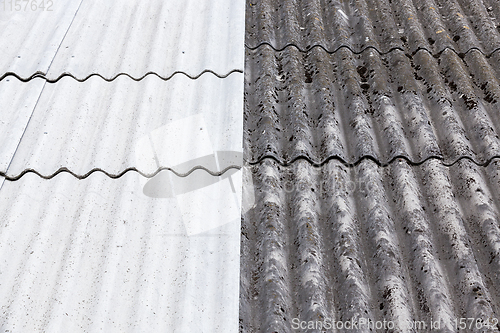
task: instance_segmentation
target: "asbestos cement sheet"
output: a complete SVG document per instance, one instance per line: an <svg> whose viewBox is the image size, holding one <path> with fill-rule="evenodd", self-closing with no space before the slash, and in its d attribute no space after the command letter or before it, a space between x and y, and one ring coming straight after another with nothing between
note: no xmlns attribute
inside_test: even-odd
<svg viewBox="0 0 500 333"><path fill-rule="evenodd" d="M294 47L278 52L265 44L256 51L247 51L245 130L245 156L248 161L255 162L269 156L288 164L302 156L319 165L334 157L348 163L355 163L367 155L385 165L400 156L418 164L431 157L438 157L449 165L465 155L482 164L500 155L500 115L499 111L500 93L500 61L486 56L474 49L462 58L453 51L446 49L437 58L424 49L410 56L397 49L383 56L371 48L357 55L344 47L331 55L322 48L315 48L304 54Z"/></svg>
<svg viewBox="0 0 500 333"><path fill-rule="evenodd" d="M224 171L228 167L240 167L242 163L243 101L243 73L234 73L223 79L207 72L195 81L183 75L177 75L167 82L151 74L139 82L122 75L110 83L99 77L93 77L83 83L66 76L56 83L47 83L37 104L12 162L6 173L11 178L18 177L28 170L33 170L43 177L51 177L63 168L78 177L88 176L92 171L99 170L111 176L119 176L131 168L151 178L159 169L172 168L179 176L188 173L195 167L202 167L213 173ZM14 112L15 108L5 113Z"/></svg>
<svg viewBox="0 0 500 333"><path fill-rule="evenodd" d="M237 332L238 324L240 203L241 199L241 171L236 171L224 177L213 177L203 170L197 170L184 179L164 171L152 179L147 179L135 172L130 172L118 179L112 179L101 173L96 173L81 181L66 172L48 180L29 173L17 181L6 181L0 191L0 325L2 331L23 332Z"/></svg>
<svg viewBox="0 0 500 333"><path fill-rule="evenodd" d="M226 0L206 1L188 0L184 1L172 0L167 1L157 0L144 2L133 0L114 0L112 1L87 1L83 3L61 46L47 75L48 79L56 79L62 74L67 73L81 80L92 74L98 74L107 79L112 79L123 72L138 80L148 73L153 72L163 78L167 78L180 71L194 78L207 69L221 76L227 75L232 70L244 70L244 37L245 5L243 0Z"/></svg>
<svg viewBox="0 0 500 333"><path fill-rule="evenodd" d="M43 89L45 81L41 79L35 79L27 83L22 82L15 78L6 78L0 82L0 173L4 173L7 169L18 146L40 95Z"/></svg>
<svg viewBox="0 0 500 333"><path fill-rule="evenodd" d="M254 187L256 205L243 214L242 225L240 332L306 332L310 324L342 325L356 323L360 332L459 332L460 318L475 318L477 325L466 332L497 332L500 300L500 212L500 159L495 159L487 166L479 166L466 157L448 168L436 159L430 159L419 165L413 165L402 158L384 167L366 158L351 168L333 159L318 168L303 159L284 167L271 158L250 167L250 172L244 175L244 185ZM393 326L394 330L381 330L382 321ZM422 323L419 330L411 326L417 322ZM380 329L369 329L367 322L371 323Z"/></svg>
<svg viewBox="0 0 500 333"><path fill-rule="evenodd" d="M292 0L247 1L247 46L256 50L260 45L267 44L278 50L293 46L305 51L318 46L333 54L340 48L348 48L357 54L368 48L373 48L384 54L400 48L410 55L421 49L425 49L435 55L447 48L460 53L465 53L472 49L477 49L488 56L500 48L500 6L497 0L472 1L468 0L364 0L348 1L336 0L326 1L306 0L302 1Z"/></svg>
<svg viewBox="0 0 500 333"><path fill-rule="evenodd" d="M37 73L46 73L70 26L82 1L76 0L55 1L50 0L28 1L11 1L7 0L0 3L0 79L7 73L12 73L22 78L28 78Z"/></svg>

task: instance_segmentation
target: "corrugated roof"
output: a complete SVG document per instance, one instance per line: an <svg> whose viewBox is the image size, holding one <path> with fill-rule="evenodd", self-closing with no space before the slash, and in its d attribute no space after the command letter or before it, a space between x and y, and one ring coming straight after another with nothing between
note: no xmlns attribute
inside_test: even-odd
<svg viewBox="0 0 500 333"><path fill-rule="evenodd" d="M20 77L27 78L38 72L46 73L59 47L77 12L82 0L50 1L43 1L27 3L4 2L0 11L0 80L7 73L14 73ZM30 9L33 4L43 7L35 10Z"/></svg>
<svg viewBox="0 0 500 333"><path fill-rule="evenodd" d="M239 232L240 208L237 204L241 193L241 175L232 175L236 191L231 190L230 180L225 179L204 188L175 196L156 198L143 192L149 180L132 171L118 179L112 179L101 173L96 173L81 181L66 172L48 180L29 173L16 181L6 181L0 191L0 327L3 332L87 332L91 331L122 332L128 331L141 332L233 332L237 330L238 310ZM159 173L185 185L210 176L203 170L198 170L186 178L179 178L166 171Z"/></svg>
<svg viewBox="0 0 500 333"><path fill-rule="evenodd" d="M497 1L390 1L269 1L247 1L244 141L246 163L244 186L254 190L256 206L243 214L241 247L240 332L313 332L334 331L318 325L357 322L359 332L389 331L402 332L434 331L429 322L439 320L442 332L456 332L460 318L479 318L492 326L465 331L498 331L500 297L499 282L500 190L499 46L500 7ZM394 330L372 328L385 320L400 326ZM372 327L358 325L364 321L372 320ZM420 330L408 324L422 325L421 320L427 327ZM344 326L336 331L352 331Z"/></svg>
<svg viewBox="0 0 500 333"><path fill-rule="evenodd" d="M0 84L0 143L0 172L4 172L8 167L16 150L20 140L25 130L45 83L43 79L35 79L27 83L22 82L16 79L4 79Z"/></svg>
<svg viewBox="0 0 500 333"><path fill-rule="evenodd" d="M316 164L334 156L348 163L354 163L364 156L370 156L382 163L387 163L397 156L404 156L416 163L433 156L442 158L447 163L452 163L462 156L469 156L481 164L500 154L500 117L499 112L500 92L499 75L500 63L486 57L477 50L470 51L462 60L454 51L446 50L436 59L427 50L420 50L410 58L398 49L383 56L371 48L357 55L344 48L331 55L318 47L304 54L292 46L278 53L266 44L256 50L247 50L246 95L247 104L246 141L246 157L251 163L269 155L286 164L301 156L306 157Z"/></svg>
<svg viewBox="0 0 500 333"><path fill-rule="evenodd" d="M187 173L201 162L195 159L211 154L215 151L232 151L242 154L243 73L234 73L223 79L208 73L194 80L180 74L166 81L154 76L149 76L138 82L123 75L110 82L94 76L83 82L79 82L70 77L66 77L53 84L46 83L36 105L31 111L26 108L20 108L20 103L10 103L0 110L7 121L4 126L11 129L23 125L12 137L10 143L19 142L18 146L1 148L7 158L13 154L13 148L17 148L14 159L2 159L3 167L0 171L12 178L18 177L27 170L35 170L40 176L51 177L63 168L80 177L86 175L93 170L100 170L112 176L117 176L129 169L135 169L145 175L151 176L160 169L170 168L180 174ZM1 82L2 90L18 89L17 93L25 98L37 83L38 79L24 84L13 78L8 82ZM200 164L212 172L219 172L231 166L241 166L241 156L238 161L229 158L216 165Z"/></svg>
<svg viewBox="0 0 500 333"><path fill-rule="evenodd" d="M174 332L235 332L238 324L239 238L242 205L241 190L244 41L244 1L217 0L209 2L185 1L81 1L53 2L52 12L38 8L32 12L15 9L0 11L0 199L0 330L11 332L165 331Z"/></svg>
<svg viewBox="0 0 500 333"><path fill-rule="evenodd" d="M0 64L0 78L7 72L26 80L36 73L54 81L64 74L83 80L94 74L110 80L121 74L140 79L150 72L166 79L179 72L195 77L208 70L222 77L235 70L243 70L244 52L242 34L244 27L244 1L230 1L220 0L208 2L190 1L163 1L145 2L117 1L73 1L53 4L52 12L38 10L33 12L15 11L3 11L1 22L5 27L0 36L0 49L3 54Z"/></svg>
<svg viewBox="0 0 500 333"><path fill-rule="evenodd" d="M0 14L0 104L0 303L0 329L12 331L237 331L238 266L240 270L239 327L241 332L290 332L308 322L384 320L400 324L401 331L412 332L407 320L422 321L440 321L443 332L456 332L455 318L479 318L493 324L499 315L500 165L499 117L500 7L498 1L435 0L291 1L247 1L244 137L246 163L241 184L241 105L243 58L243 1L206 2L65 2L54 13L13 11ZM497 325L483 331L498 331Z"/></svg>
<svg viewBox="0 0 500 333"><path fill-rule="evenodd" d="M385 167L378 166L373 161L364 160L355 167L347 167L337 161L330 161L318 169L303 159L283 168L273 160L267 159L250 168L250 174L246 176L255 188L256 207L244 215L242 236L241 325L244 332L291 332L293 317L305 322L327 319L340 321L363 318L392 321L423 320L429 324L431 317L451 324L458 317L497 318L500 297L499 254L500 160L496 159L486 167L479 167L468 159L463 159L448 168L434 158L416 167L403 160L398 160Z"/></svg>
<svg viewBox="0 0 500 333"><path fill-rule="evenodd" d="M447 47L459 53L467 53L472 47L488 55L500 49L500 6L497 0L472 1L462 0L372 0L346 1L336 0L318 1L304 1L290 0L285 2L276 0L258 1L249 0L247 8L246 45L251 49L267 43L277 49L282 49L290 45L294 45L303 50L318 46L332 53L342 47L348 47L355 53L371 47L385 54L397 48L411 54L420 49L425 49L436 55Z"/></svg>

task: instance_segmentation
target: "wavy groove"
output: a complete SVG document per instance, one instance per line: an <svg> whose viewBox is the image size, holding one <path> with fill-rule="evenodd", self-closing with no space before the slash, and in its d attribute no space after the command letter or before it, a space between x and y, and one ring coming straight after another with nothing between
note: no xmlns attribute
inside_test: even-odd
<svg viewBox="0 0 500 333"><path fill-rule="evenodd" d="M182 71L177 71L173 72L170 76L164 77L159 74L155 72L148 72L141 77L137 78L132 76L127 73L122 73L116 74L113 78L109 79L105 77L98 73L94 73L89 75L83 79L79 79L73 75L69 73L65 73L61 75L55 79L49 79L45 76L46 74L39 72L35 73L27 78L23 78L13 72L8 72L4 74L0 77L0 81L1 81L8 77L15 77L19 80L23 82L28 82L36 78L44 79L48 83L56 83L60 80L65 77L70 77L79 82L84 82L93 76L97 76L104 80L108 82L112 82L120 76L126 76L135 81L139 81L143 80L146 76L153 75L164 81L170 80L172 78L176 75L182 74L189 78L193 80L197 79L206 73L210 73L214 75L219 78L225 78L234 73L243 73L243 70L238 69L234 69L228 72L227 74L221 75L209 69L205 69L199 74L195 76L192 76Z"/></svg>
<svg viewBox="0 0 500 333"><path fill-rule="evenodd" d="M450 167L465 159L470 161L480 167L487 167L494 159L500 159L500 155L496 155L490 158L485 163L479 163L469 156L462 156L450 163L445 163L443 157L439 156L430 156L418 162L411 161L407 156L399 155L395 156L390 160L386 162L382 162L370 155L361 156L357 161L350 163L337 156L331 156L318 163L313 161L308 156L298 156L288 162L280 161L277 157L270 155L265 155L256 161L244 161L244 165L256 165L261 163L267 159L271 159L283 167L288 167L299 160L304 160L314 167L322 167L330 161L335 160L347 167L356 167L365 160L370 160L380 167L387 167L398 160L403 159L411 166L419 166L430 160L437 160L441 161L443 166ZM65 167L61 168L49 175L44 175L33 169L28 169L24 170L19 174L15 176L9 176L4 172L0 172L0 176L10 181L16 181L22 178L25 174L33 173L37 175L41 178L49 180L61 173L68 173L78 179L82 180L87 178L94 173L100 172L113 179L117 179L129 172L135 172L146 178L152 178L162 171L169 171L173 173L177 176L183 178L188 176L196 170L203 170L213 176L220 176L232 169L240 170L243 166L231 165L218 172L214 172L202 166L198 166L194 167L185 173L180 173L169 167L163 167L158 169L152 173L144 173L134 167L126 168L122 172L115 174L108 172L99 168L95 168L82 175L77 174Z"/></svg>
<svg viewBox="0 0 500 333"><path fill-rule="evenodd" d="M308 156L298 156L287 162L280 161L277 157L270 155L264 155L256 161L245 161L246 164L251 165L256 165L262 163L263 160L270 159L274 160L277 163L284 167L290 166L295 162L299 160L304 160L315 167L322 167L330 161L333 160L337 161L348 167L354 167L366 160L370 160L380 167L386 167L395 162L396 160L401 159L405 160L410 166L418 166L423 164L430 160L439 160L446 167L451 167L462 160L466 159L481 167L486 167L495 159L500 159L500 155L496 155L490 158L485 163L479 163L469 156L461 156L451 163L445 163L443 157L435 155L433 156L429 156L422 160L417 162L411 161L407 156L401 155L397 155L388 161L386 162L382 162L370 155L365 155L361 157L356 161L350 163L338 156L331 156L318 163L313 161Z"/></svg>
<svg viewBox="0 0 500 333"><path fill-rule="evenodd" d="M158 169L152 173L144 173L133 167L128 168L117 174L109 173L99 168L95 168L83 175L79 175L64 167L59 169L51 175L43 175L33 169L28 169L24 170L19 174L15 176L9 176L4 172L0 172L0 177L3 177L7 180L12 181L16 181L20 179L25 175L29 173L33 173L37 175L41 178L49 180L61 173L68 173L78 179L82 180L88 178L92 174L96 172L100 172L112 179L117 179L129 172L135 172L146 178L152 178L162 171L169 171L173 173L177 176L183 178L188 176L196 170L203 170L213 176L220 176L222 175L231 169L241 170L241 166L235 165L231 165L218 172L214 172L202 166L198 166L194 167L185 173L180 173L169 167L163 167Z"/></svg>
<svg viewBox="0 0 500 333"><path fill-rule="evenodd" d="M386 55L397 50L404 52L406 51L400 47L391 47L388 51L384 52L379 51L376 47L372 46L368 46L364 48L359 51L354 51L350 46L346 45L339 46L339 47L332 51L328 50L324 46L317 44L313 45L306 49L302 49L294 43L290 43L281 48L274 47L271 43L267 42L262 42L255 46L250 46L245 43L245 48L251 50L255 50L263 46L268 46L272 48L275 52L280 52L290 47L296 48L299 52L304 53L308 53L315 48L320 48L324 50L327 54L333 54L339 51L340 49L345 48L357 55L361 54L369 49L376 51L380 55ZM434 54L426 48L419 47L410 55L413 56L418 52L423 50L428 52L434 57L438 57L447 49L454 52L456 54L461 58L462 58L467 54L472 51L477 51L487 58L489 58L496 52L500 51L500 47L497 48L490 53L486 55L483 51L476 47L473 47L462 53L457 52L456 50L450 47L446 47L442 50Z"/></svg>

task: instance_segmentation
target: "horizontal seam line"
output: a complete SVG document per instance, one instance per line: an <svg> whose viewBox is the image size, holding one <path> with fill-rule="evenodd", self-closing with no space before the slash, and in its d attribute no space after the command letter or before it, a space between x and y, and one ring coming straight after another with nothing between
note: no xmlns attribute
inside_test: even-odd
<svg viewBox="0 0 500 333"><path fill-rule="evenodd" d="M329 54L333 54L339 51L340 49L345 48L349 50L354 54L360 54L364 52L369 49L373 50L381 55L385 55L398 50L405 52L404 48L398 47L393 47L385 52L379 51L376 47L372 46L368 46L359 51L354 51L350 46L346 45L339 46L335 50L331 51L321 45L317 44L305 49L302 49L294 43L290 43L281 48L277 48L268 42L264 42L252 47L245 44L245 48L252 50L256 50L261 47L267 46L278 52L284 51L286 48L293 47L302 53L306 53L310 52L315 48L320 48ZM426 48L422 47L419 47L410 55L413 56L418 52L423 50L426 51L435 57L439 57L445 50L449 50L455 52L461 59L467 54L472 51L477 51L484 55L486 58L490 58L494 53L500 51L500 47L497 48L490 53L486 54L477 47L472 47L465 52L458 52L454 49L450 47L446 47L442 50L434 54Z"/></svg>
<svg viewBox="0 0 500 333"><path fill-rule="evenodd" d="M496 155L488 159L486 162L482 163L476 162L471 156L460 156L450 163L445 163L443 156L430 156L418 162L411 161L407 156L398 155L386 162L382 162L376 159L375 157L368 155L363 156L354 162L350 163L337 156L331 156L320 162L315 162L306 156L298 156L288 162L280 161L277 157L270 155L266 155L255 161L244 161L249 165L255 165L260 164L267 159L272 159L282 166L287 167L300 160L304 160L313 166L317 167L321 167L333 160L335 160L347 167L355 167L365 160L371 160L379 166L382 167L386 167L398 160L404 159L410 166L418 166L423 164L430 160L440 160L444 166L449 167L454 165L463 159L467 159L469 160L478 166L486 167L495 159L500 159L500 155Z"/></svg>
<svg viewBox="0 0 500 333"><path fill-rule="evenodd" d="M27 78L23 78L13 72L8 72L4 74L0 77L0 81L2 81L8 77L15 77L19 80L23 82L28 82L34 79L39 78L43 79L48 83L55 83L65 77L70 77L79 82L84 82L90 78L95 76L99 77L105 81L111 82L121 76L126 76L135 81L140 81L150 75L154 75L164 81L167 81L171 79L176 75L182 74L191 79L195 80L202 76L203 74L210 73L214 75L219 78L226 78L234 73L243 73L243 70L238 69L234 69L228 72L227 74L221 75L211 70L207 69L195 76L192 76L184 72L180 71L173 72L170 76L164 77L155 72L148 72L141 77L136 78L127 73L120 73L116 74L113 78L109 79L105 77L98 73L94 73L89 75L83 79L78 79L72 73L67 73L61 74L58 78L54 79L48 79L44 73L38 72L34 74Z"/></svg>
<svg viewBox="0 0 500 333"><path fill-rule="evenodd" d="M25 175L29 173L35 174L44 179L51 179L62 173L67 173L80 180L87 178L94 173L100 172L112 179L117 179L129 172L135 172L146 178L152 178L162 171L169 171L181 178L187 177L196 170L203 170L213 176L220 176L222 175L231 169L241 170L241 166L235 165L231 165L218 172L211 171L203 166L198 166L194 167L185 173L180 173L171 168L167 167L160 168L152 173L144 173L133 167L125 169L117 174L113 174L99 168L95 168L82 175L77 174L65 167L60 168L55 172L49 175L44 175L33 169L26 169L17 175L15 176L9 176L4 172L0 172L0 176L5 178L5 180L12 181L16 181L20 179Z"/></svg>

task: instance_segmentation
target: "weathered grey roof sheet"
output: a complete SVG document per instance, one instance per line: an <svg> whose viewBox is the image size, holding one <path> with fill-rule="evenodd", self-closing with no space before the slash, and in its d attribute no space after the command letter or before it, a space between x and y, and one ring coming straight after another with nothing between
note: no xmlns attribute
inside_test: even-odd
<svg viewBox="0 0 500 333"><path fill-rule="evenodd" d="M489 55L500 48L500 6L497 0L472 1L464 0L360 0L356 1L326 0L307 1L297 0L280 1L276 0L258 1L248 0L247 5L246 45L252 49L264 44L268 44L280 50L292 44L303 50L318 46L332 53L342 47L346 47L357 53L367 48L373 48L384 54L396 48L413 55L418 49L425 49L434 54L441 53L446 47L464 54L472 48L478 49L485 54Z"/></svg>
<svg viewBox="0 0 500 333"><path fill-rule="evenodd" d="M0 143L0 172L6 171L18 146L21 137L24 132L44 86L45 80L38 78L26 83L11 78L0 81Z"/></svg>
<svg viewBox="0 0 500 333"><path fill-rule="evenodd" d="M426 50L421 50L410 57L398 50L382 55L371 48L357 55L344 47L331 55L318 47L305 53L292 46L282 51L274 51L270 46L264 45L255 50L247 50L246 89L245 157L254 163L267 155L287 164L299 157L304 157L319 165L329 158L335 157L347 163L354 163L363 157L369 156L381 163L387 163L397 156L404 156L410 161L418 163L430 157L439 157L448 164L465 155L482 164L500 154L500 115L499 111L500 95L500 62L473 49L462 59L452 50L446 49L436 58Z"/></svg>
<svg viewBox="0 0 500 333"><path fill-rule="evenodd" d="M430 321L440 321L442 332L456 332L455 320L468 317L482 320L481 329L469 326L468 331L498 331L500 297L499 282L500 190L499 23L500 6L498 1L326 1L265 1L247 1L247 18L244 143L247 166L243 185L254 190L256 206L243 214L241 246L240 332L324 332L316 324L330 322L390 321L397 325L395 332L431 331ZM409 325L410 321L425 321L426 328L419 330ZM358 332L392 331L364 326Z"/></svg>
<svg viewBox="0 0 500 333"><path fill-rule="evenodd" d="M52 1L52 11L30 8L34 1L27 2L27 11L14 9L0 10L0 332L236 332L238 323L239 277L239 241L241 214L241 180L244 47L244 1L74 1Z"/></svg>
<svg viewBox="0 0 500 333"><path fill-rule="evenodd" d="M49 68L54 57L83 0L50 1L44 1L37 2L23 2L21 7L21 2L3 2L0 12L0 80L7 74L11 73L27 79L37 72L45 73ZM30 9L34 3L37 10ZM43 8L37 8L43 3Z"/></svg>
<svg viewBox="0 0 500 333"><path fill-rule="evenodd" d="M335 159L318 168L302 159L284 168L273 160L267 159L250 167L245 179L255 187L256 206L243 216L240 327L243 332L291 332L293 317L305 321L321 321L326 319L341 321L363 318L401 322L404 330L407 320L440 320L452 327L454 318L498 318L500 270L499 251L500 162L497 158L486 167L479 166L465 158L447 168L439 160L431 159L415 167L404 160L397 160L384 168L369 160L364 160L354 167L347 167ZM455 332L451 327L444 332Z"/></svg>

